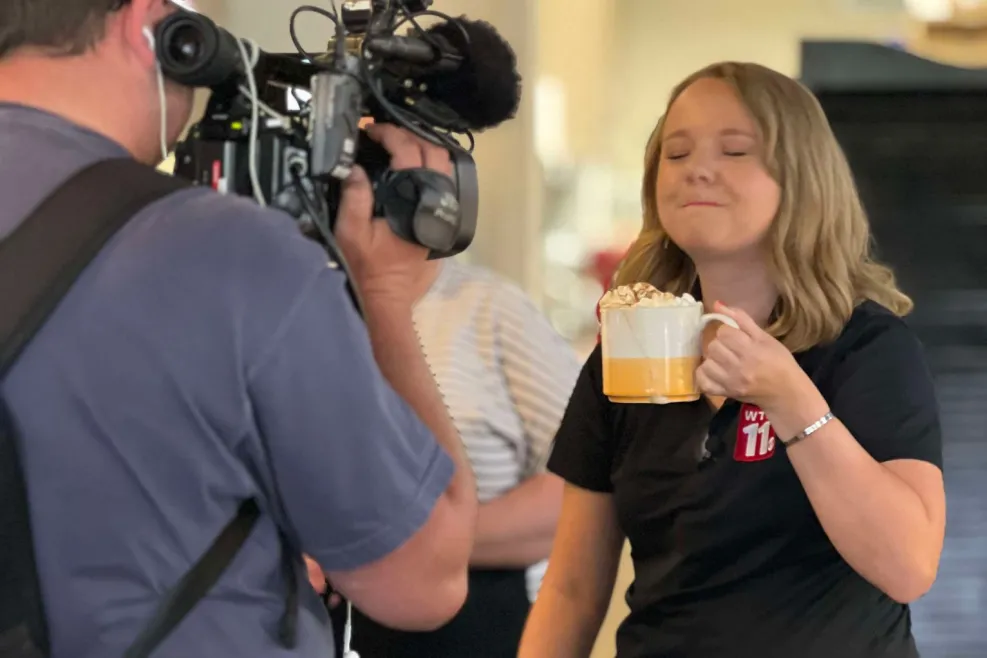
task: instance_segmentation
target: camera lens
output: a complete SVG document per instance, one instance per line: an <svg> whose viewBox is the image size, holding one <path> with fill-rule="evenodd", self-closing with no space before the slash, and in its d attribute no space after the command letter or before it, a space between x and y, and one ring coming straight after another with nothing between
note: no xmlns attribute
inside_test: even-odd
<svg viewBox="0 0 987 658"><path fill-rule="evenodd" d="M213 87L234 80L240 72L242 63L238 39L201 14L177 12L163 19L158 29L161 34L158 45L159 60L164 74L172 80L186 86L197 87Z"/></svg>
<svg viewBox="0 0 987 658"><path fill-rule="evenodd" d="M175 30L168 45L168 55L175 64L188 66L195 64L203 49L202 32L191 25L184 25Z"/></svg>

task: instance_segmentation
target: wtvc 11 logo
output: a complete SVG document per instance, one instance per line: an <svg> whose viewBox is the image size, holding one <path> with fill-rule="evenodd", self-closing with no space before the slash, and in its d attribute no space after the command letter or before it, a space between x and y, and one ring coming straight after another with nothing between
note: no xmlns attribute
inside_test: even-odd
<svg viewBox="0 0 987 658"><path fill-rule="evenodd" d="M734 456L736 460L742 462L755 462L770 459L774 455L777 438L774 430L764 412L758 406L744 403L741 407Z"/></svg>

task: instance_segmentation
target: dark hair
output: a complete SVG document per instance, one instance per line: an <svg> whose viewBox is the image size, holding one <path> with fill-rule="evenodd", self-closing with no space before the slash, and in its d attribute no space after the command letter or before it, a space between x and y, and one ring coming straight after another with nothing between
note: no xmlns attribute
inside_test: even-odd
<svg viewBox="0 0 987 658"><path fill-rule="evenodd" d="M69 56L82 54L93 47L104 37L105 18L126 4L129 0L0 0L0 59L23 47L36 47L57 56Z"/></svg>

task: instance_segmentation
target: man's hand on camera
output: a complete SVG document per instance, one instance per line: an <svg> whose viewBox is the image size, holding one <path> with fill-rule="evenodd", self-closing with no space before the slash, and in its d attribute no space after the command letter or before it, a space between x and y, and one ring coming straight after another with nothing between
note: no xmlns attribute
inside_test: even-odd
<svg viewBox="0 0 987 658"><path fill-rule="evenodd" d="M336 237L362 294L366 299L391 297L408 302L407 290L421 272L428 256L428 249L405 241L395 235L386 221L375 221L373 217L373 191L366 173L357 166L344 186L336 227ZM368 135L387 149L391 156L391 168L395 170L427 168L452 176L452 167L448 152L443 148L430 143L397 126L386 124L377 124L366 127Z"/></svg>

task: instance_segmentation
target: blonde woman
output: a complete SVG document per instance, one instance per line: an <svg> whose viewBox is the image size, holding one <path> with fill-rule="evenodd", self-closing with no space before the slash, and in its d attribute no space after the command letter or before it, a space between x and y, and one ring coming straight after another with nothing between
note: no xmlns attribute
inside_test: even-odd
<svg viewBox="0 0 987 658"><path fill-rule="evenodd" d="M584 367L558 434L549 468L568 482L549 570L523 639L520 658L587 657L609 602L624 537L632 546L636 580L626 595L631 612L617 633L618 658L870 658L903 658L917 655L907 605L927 591L935 579L944 535L945 504L939 419L932 383L919 342L901 318L912 307L889 271L871 257L869 227L845 159L815 98L797 82L756 64L721 63L697 72L678 86L646 149L643 231L617 273L620 284L648 281L669 292L700 295L708 309L733 316L740 329L714 324L703 338L704 360L696 376L705 394L700 401L661 406L612 404L602 393L599 347ZM756 428L772 438L753 453L738 448L738 436Z"/></svg>

